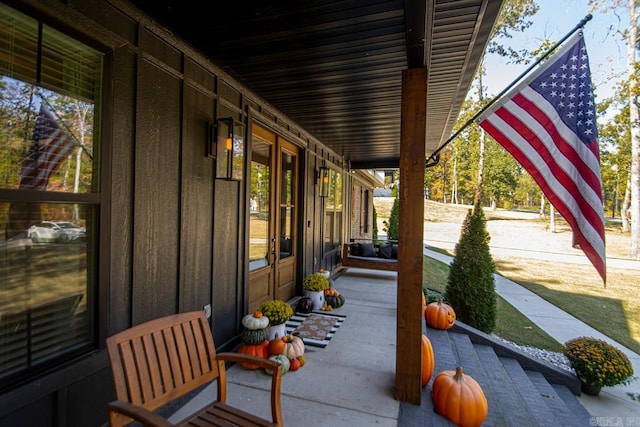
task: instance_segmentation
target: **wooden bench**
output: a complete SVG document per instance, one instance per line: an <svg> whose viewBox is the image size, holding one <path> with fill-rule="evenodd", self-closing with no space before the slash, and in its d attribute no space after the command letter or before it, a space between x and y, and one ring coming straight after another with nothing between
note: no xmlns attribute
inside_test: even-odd
<svg viewBox="0 0 640 427"><path fill-rule="evenodd" d="M112 372L117 400L108 404L110 426L123 426L135 420L146 426L283 426L280 398L282 367L279 363L265 359L237 353L216 353L211 330L203 311L194 311L156 319L138 325L107 338L106 345ZM272 374L270 399L272 416L270 420L264 419L226 404L226 373L225 362L248 362L270 370ZM154 410L217 378L217 398L204 408L175 424L170 423Z"/></svg>
<svg viewBox="0 0 640 427"><path fill-rule="evenodd" d="M352 243L343 243L342 260L342 267L349 267L390 271L397 271L397 259L388 259L375 256L359 256L351 254L351 249Z"/></svg>

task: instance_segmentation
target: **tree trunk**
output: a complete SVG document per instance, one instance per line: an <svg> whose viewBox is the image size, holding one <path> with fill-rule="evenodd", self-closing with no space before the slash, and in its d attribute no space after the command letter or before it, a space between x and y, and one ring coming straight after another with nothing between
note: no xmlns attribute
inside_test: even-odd
<svg viewBox="0 0 640 427"><path fill-rule="evenodd" d="M545 216L545 201L544 194L541 194L540 205L540 209L539 214L540 218L544 218Z"/></svg>
<svg viewBox="0 0 640 427"><path fill-rule="evenodd" d="M556 230L555 215L555 209L553 205L551 203L550 205L550 231L553 233L555 233L557 229Z"/></svg>
<svg viewBox="0 0 640 427"><path fill-rule="evenodd" d="M480 128L479 154L478 167L478 173L477 194L482 194L483 176L484 164L485 142L486 135L484 129ZM481 62L480 67L477 73L478 77L478 99L481 105L484 99L483 78L482 78L484 70L483 69L483 65Z"/></svg>
<svg viewBox="0 0 640 427"><path fill-rule="evenodd" d="M622 229L623 232L629 232L630 226L628 216L629 209L630 203L630 174L626 181L625 189L623 201L620 209Z"/></svg>
<svg viewBox="0 0 640 427"><path fill-rule="evenodd" d="M458 196L457 191L458 187L457 176L457 157L454 153L453 177L452 178L452 186L451 203L456 204L458 204Z"/></svg>
<svg viewBox="0 0 640 427"><path fill-rule="evenodd" d="M639 15L636 9L636 0L628 0L628 10L630 22L627 44L627 65L629 76L629 85L631 137L631 183L630 187L631 195L631 231L630 256L637 259L640 258L640 115L635 95L637 91L638 82L636 76L635 68L636 62L635 57L635 53L638 30L637 25Z"/></svg>

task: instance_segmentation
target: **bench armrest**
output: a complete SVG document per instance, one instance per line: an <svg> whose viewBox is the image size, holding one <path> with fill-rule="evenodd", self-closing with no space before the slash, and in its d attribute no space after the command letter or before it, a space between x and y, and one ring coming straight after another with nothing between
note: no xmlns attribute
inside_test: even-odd
<svg viewBox="0 0 640 427"><path fill-rule="evenodd" d="M117 400L109 403L108 405L109 417L109 422L111 426L115 425L119 426L125 424L116 421L119 415L124 415L142 423L146 426L159 427L171 427L175 426L159 415L139 406L126 402Z"/></svg>
<svg viewBox="0 0 640 427"><path fill-rule="evenodd" d="M275 371L280 371L280 377L282 374L282 367L280 363L267 359L245 354L239 353L226 352L224 353L218 353L216 357L218 360L222 360L232 362L238 362L254 364L259 365L260 368L266 369L274 372L274 375L278 373Z"/></svg>

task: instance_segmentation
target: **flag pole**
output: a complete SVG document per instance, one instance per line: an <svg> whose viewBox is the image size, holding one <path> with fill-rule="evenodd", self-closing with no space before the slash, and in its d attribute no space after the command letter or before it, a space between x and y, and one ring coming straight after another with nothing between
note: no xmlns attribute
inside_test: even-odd
<svg viewBox="0 0 640 427"><path fill-rule="evenodd" d="M507 92L555 50L572 35L577 31L581 30L592 18L592 14L587 14L574 28L557 42L506 87L494 97L459 129L451 136L437 149L426 159L425 167L428 168L435 166L439 163L440 155L440 151L446 147L451 142L467 127L473 123L476 119L496 102Z"/></svg>

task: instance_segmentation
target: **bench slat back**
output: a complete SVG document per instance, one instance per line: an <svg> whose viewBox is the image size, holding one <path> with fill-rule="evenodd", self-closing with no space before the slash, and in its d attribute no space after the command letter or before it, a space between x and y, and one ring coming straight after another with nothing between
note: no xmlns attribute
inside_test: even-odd
<svg viewBox="0 0 640 427"><path fill-rule="evenodd" d="M168 402L219 377L218 365L215 361L215 348L210 328L203 311L195 311L161 318L138 325L107 338L106 343L108 355L110 360L117 399L145 407L150 410L154 410Z"/></svg>

